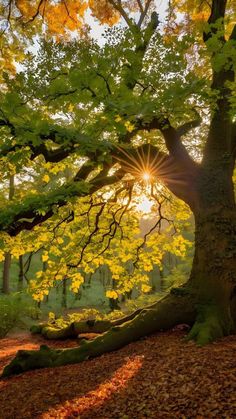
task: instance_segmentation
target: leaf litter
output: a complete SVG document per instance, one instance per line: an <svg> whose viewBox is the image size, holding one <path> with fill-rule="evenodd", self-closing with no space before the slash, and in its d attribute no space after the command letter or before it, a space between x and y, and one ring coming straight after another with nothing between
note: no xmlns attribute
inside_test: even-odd
<svg viewBox="0 0 236 419"><path fill-rule="evenodd" d="M178 329L160 333L130 344L119 350L79 364L31 371L13 377L0 380L0 419L25 419L29 418L48 419L54 418L104 419L176 419L204 419L208 418L227 419L236 419L236 336L230 336L202 348L197 347L193 342L184 342L184 331ZM0 339L0 368L7 364L19 349L36 349L42 344L48 343L41 337L23 334ZM50 346L57 348L78 346L78 340L68 340L61 342L50 342Z"/></svg>

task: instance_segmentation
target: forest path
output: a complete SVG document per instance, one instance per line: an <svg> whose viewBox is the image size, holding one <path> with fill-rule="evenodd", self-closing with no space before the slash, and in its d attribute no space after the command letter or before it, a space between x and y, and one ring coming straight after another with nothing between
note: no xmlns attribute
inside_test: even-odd
<svg viewBox="0 0 236 419"><path fill-rule="evenodd" d="M32 371L10 378L0 380L0 419L23 419L32 418L47 419L52 418L109 419L173 419L177 418L188 419L224 418L231 419L236 418L236 336L230 336L201 349L191 342L187 343L183 341L184 331L178 330L156 334L132 344L118 351L78 364ZM55 347L78 346L77 340L69 340L62 342L49 342L38 336L33 336L23 331L0 340L0 368L4 367L19 349L37 349L42 343Z"/></svg>

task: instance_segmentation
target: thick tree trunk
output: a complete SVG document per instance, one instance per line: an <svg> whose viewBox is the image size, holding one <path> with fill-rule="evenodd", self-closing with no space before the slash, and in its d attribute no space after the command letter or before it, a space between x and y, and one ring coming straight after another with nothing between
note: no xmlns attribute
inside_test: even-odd
<svg viewBox="0 0 236 419"><path fill-rule="evenodd" d="M189 338L195 340L200 344L205 344L218 338L236 332L236 318L234 310L236 290L236 210L232 177L234 164L231 155L226 153L219 156L213 152L206 157L206 152L201 168L201 172L198 181L198 193L199 199L195 214L195 252L191 275L188 285L196 299L197 316L195 324L189 334Z"/></svg>
<svg viewBox="0 0 236 419"><path fill-rule="evenodd" d="M188 285L195 296L197 307L197 319L192 329L189 334L189 338L196 340L200 344L205 344L218 338L236 332L236 314L235 310L236 288L236 210L226 209L219 212L210 210L196 216L196 226L195 253L190 281Z"/></svg>

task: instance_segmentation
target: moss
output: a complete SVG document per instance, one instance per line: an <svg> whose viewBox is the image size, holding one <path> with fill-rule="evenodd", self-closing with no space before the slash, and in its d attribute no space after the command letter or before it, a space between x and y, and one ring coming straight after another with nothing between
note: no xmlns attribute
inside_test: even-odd
<svg viewBox="0 0 236 419"><path fill-rule="evenodd" d="M101 320L96 320L98 321L92 320L87 320L89 321L74 322L74 327L78 334L79 333L103 333L111 328L113 323L111 322L113 321Z"/></svg>
<svg viewBox="0 0 236 419"><path fill-rule="evenodd" d="M45 324L40 324L36 325L32 325L30 328L30 332L33 334L40 334L42 331L43 327L45 327Z"/></svg>
<svg viewBox="0 0 236 419"><path fill-rule="evenodd" d="M2 377L5 377L10 375L19 374L25 371L31 370L37 368L50 367L54 365L54 361L58 356L58 350L53 350L49 348L44 345L37 351L32 351L34 350L29 351L23 350L18 351L16 356L9 365L5 367L3 372Z"/></svg>
<svg viewBox="0 0 236 419"><path fill-rule="evenodd" d="M45 338L54 340L59 339L66 339L72 337L76 337L78 334L74 327L74 323L71 323L70 325L63 327L60 328L53 325L48 325L42 328L41 332L42 334Z"/></svg>
<svg viewBox="0 0 236 419"><path fill-rule="evenodd" d="M227 315L224 313L228 311L213 304L207 303L209 304L201 305L198 308L198 315L194 324L187 337L187 340L195 340L198 345L202 346L214 341L226 335L230 334L231 330L230 326L231 322Z"/></svg>

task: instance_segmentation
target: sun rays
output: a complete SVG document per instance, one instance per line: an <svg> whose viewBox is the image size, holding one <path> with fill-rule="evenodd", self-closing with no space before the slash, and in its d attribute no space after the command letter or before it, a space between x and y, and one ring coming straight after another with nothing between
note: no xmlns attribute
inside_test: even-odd
<svg viewBox="0 0 236 419"><path fill-rule="evenodd" d="M164 178L167 166L166 157L163 153L159 152L156 148L149 144L130 151L126 150L120 147L116 147L119 151L119 157L115 156L115 158L126 172L133 176L138 182L145 182L146 184L150 184L154 182L157 178L162 179Z"/></svg>
<svg viewBox="0 0 236 419"><path fill-rule="evenodd" d="M185 168L178 164L178 162L170 155L164 153L151 144L146 144L133 149L127 149L117 146L118 153L113 156L117 163L119 163L124 172L132 176L135 183L139 183L146 186L150 186L156 183L163 184L177 192L188 185L189 180L186 176L186 172Z"/></svg>

